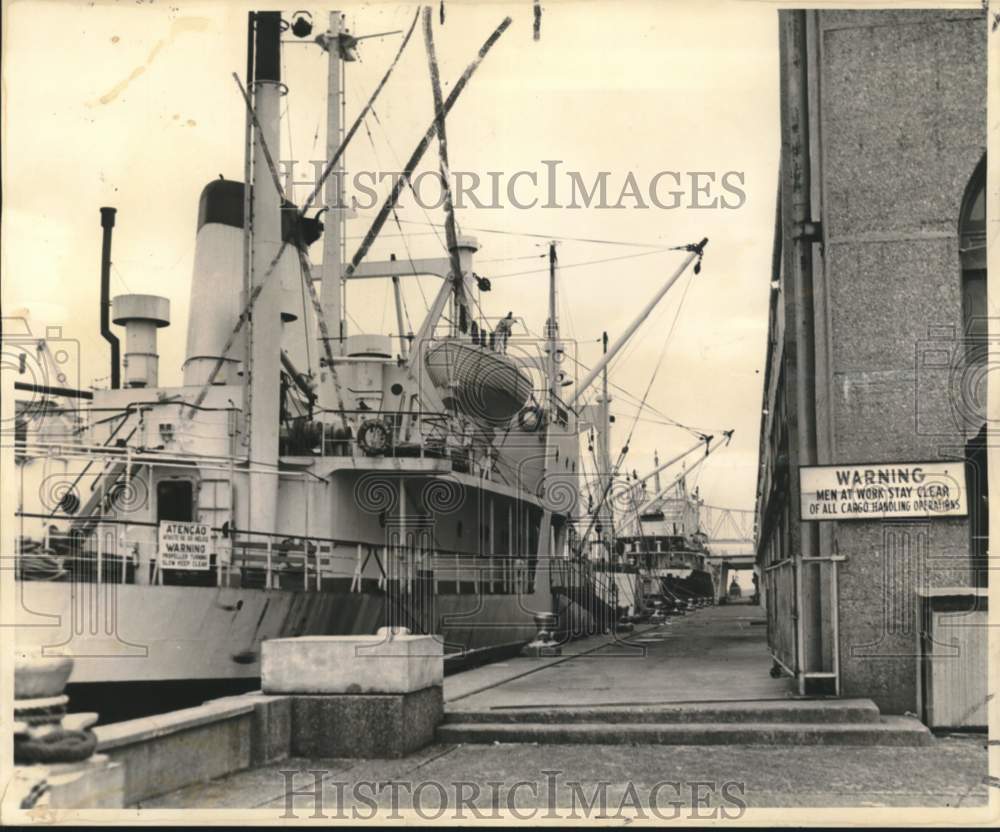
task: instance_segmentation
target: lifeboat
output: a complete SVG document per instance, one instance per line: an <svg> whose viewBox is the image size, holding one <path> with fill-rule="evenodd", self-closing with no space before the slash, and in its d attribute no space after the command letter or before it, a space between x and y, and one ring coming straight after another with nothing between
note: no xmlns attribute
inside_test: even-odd
<svg viewBox="0 0 1000 832"><path fill-rule="evenodd" d="M479 422L492 425L506 424L524 407L533 391L532 379L508 356L485 347L449 338L433 346L427 351L426 364L429 377L438 388L448 391L446 396L457 410Z"/></svg>

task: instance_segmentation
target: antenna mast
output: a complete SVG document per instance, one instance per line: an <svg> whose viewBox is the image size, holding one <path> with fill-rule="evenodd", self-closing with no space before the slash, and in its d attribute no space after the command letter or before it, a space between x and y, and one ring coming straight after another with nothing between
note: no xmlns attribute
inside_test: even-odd
<svg viewBox="0 0 1000 832"><path fill-rule="evenodd" d="M344 209L343 155L327 180L324 203L328 216L324 225L321 298L324 317L329 323L330 352L336 357L343 353L343 340L346 334L344 320L343 242ZM328 60L326 161L333 159L343 140L344 83L342 62L346 59L341 43L342 37L346 32L343 13L332 10L326 40ZM328 372L320 374L324 380L320 387L320 406L325 409L334 409L336 405L332 381Z"/></svg>
<svg viewBox="0 0 1000 832"><path fill-rule="evenodd" d="M610 429L611 422L609 388L608 371L608 364L605 360L601 371L602 383L600 402L600 414L599 445L601 473L599 482L602 494L607 494L609 489L613 474L610 447ZM609 340L608 334L605 330L602 334L603 354L607 357Z"/></svg>
<svg viewBox="0 0 1000 832"><path fill-rule="evenodd" d="M546 329L547 349L548 353L547 370L547 377L549 419L554 418L557 406L558 396L558 349L559 335L557 301L557 265L556 242L551 240L549 247L549 314Z"/></svg>

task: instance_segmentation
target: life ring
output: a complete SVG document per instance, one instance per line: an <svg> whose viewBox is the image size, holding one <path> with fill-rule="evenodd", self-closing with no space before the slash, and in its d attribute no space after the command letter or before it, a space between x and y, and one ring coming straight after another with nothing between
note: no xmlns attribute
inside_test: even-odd
<svg viewBox="0 0 1000 832"><path fill-rule="evenodd" d="M522 409L518 414L517 419L518 425L522 431L529 433L537 432L544 425L544 412L541 407L534 405Z"/></svg>
<svg viewBox="0 0 1000 832"><path fill-rule="evenodd" d="M367 455L378 455L385 454L390 448L390 432L388 427L383 421L376 419L371 419L362 423L358 429L357 442L360 449Z"/></svg>

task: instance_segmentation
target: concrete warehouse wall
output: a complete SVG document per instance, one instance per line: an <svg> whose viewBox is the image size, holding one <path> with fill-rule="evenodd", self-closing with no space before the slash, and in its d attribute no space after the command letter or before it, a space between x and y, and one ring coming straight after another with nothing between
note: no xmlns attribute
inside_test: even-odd
<svg viewBox="0 0 1000 832"><path fill-rule="evenodd" d="M816 263L824 269L830 376L827 380L832 431L832 461L839 464L959 458L969 437L955 416L956 391L947 370L930 375L917 359L931 329L955 333L947 348L957 348L963 325L958 223L964 192L986 148L986 19L981 11L823 11L818 13L814 96L819 106L819 181L823 234L822 259ZM843 696L871 696L885 713L916 710L916 592L919 586L961 586L971 584L968 518L901 522L846 521L835 524L839 554L848 556L840 577L840 657Z"/></svg>

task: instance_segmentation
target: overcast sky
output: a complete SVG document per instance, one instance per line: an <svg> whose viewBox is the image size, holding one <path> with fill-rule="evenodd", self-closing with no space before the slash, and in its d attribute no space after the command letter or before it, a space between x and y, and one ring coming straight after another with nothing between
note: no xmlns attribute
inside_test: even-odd
<svg viewBox="0 0 1000 832"><path fill-rule="evenodd" d="M710 237L701 275L680 280L614 368L611 381L641 398L669 334L664 357L648 403L674 420L714 432L735 427L735 442L704 465L696 483L712 505L753 506L779 141L776 11L763 4L694 2L545 2L539 42L533 41L531 1L471 4L446 0L446 23L434 31L446 91L504 15L514 20L453 109L448 125L451 166L487 178L488 171L500 171L502 209L460 209L458 220L481 244L475 271L492 279L493 291L482 298L487 314L500 317L511 309L539 333L547 315L543 240L518 233L676 246ZM112 291L162 294L170 299L173 325L160 333L161 384L180 383L198 198L203 185L219 176L242 179L244 108L231 74L245 72L246 3L68 3L21 0L8 6L4 30L3 252L4 316L26 308L36 332L53 323L81 344L81 385L107 385L107 347L99 337L100 205L117 206ZM577 341L580 361L595 362L602 330L619 334L684 256L633 247L563 240L559 243L562 332ZM433 115L431 93L419 27L375 112L348 152L349 170L399 170ZM283 76L290 89L280 157L299 160L302 175L324 154L325 57L315 45L286 47ZM627 195L621 209L545 207L545 160L560 160L558 201L569 201L567 171L576 171L588 185L605 170L610 203L616 202L631 173L646 207ZM404 245L393 222L371 256L439 256L442 244L425 222L442 222L441 210L421 210L410 197L399 214L411 236ZM357 113L398 48L399 35L361 43L361 62L348 65L348 118ZM348 303L352 331L394 330L391 296L380 282L352 285ZM649 469L655 448L664 456L691 443L689 433L652 421L639 421L626 467ZM386 3L341 5L356 35L407 27L416 6ZM415 327L435 285L407 283L406 305ZM538 174L538 189L523 177L515 194L522 203L541 197L533 209L510 206L505 191L509 176L521 170ZM616 394L616 450L632 422L635 406ZM670 176L659 180L661 209L648 198L649 183L661 170L680 173L679 189ZM348 236L363 235L375 210L362 210L348 225ZM693 195L690 173L714 172L707 194ZM726 171L745 196L720 188ZM329 8L309 7L322 31ZM437 165L433 147L419 170ZM717 208L693 208L716 198Z"/></svg>

